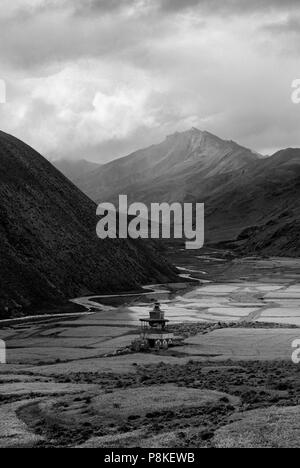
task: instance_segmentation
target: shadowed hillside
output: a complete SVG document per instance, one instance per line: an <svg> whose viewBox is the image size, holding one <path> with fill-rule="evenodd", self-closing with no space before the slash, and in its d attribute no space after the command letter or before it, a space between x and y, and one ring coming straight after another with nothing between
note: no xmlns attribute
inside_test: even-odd
<svg viewBox="0 0 300 468"><path fill-rule="evenodd" d="M24 307L34 304L57 301L92 292L102 292L132 289L149 282L162 282L176 277L173 268L157 255L152 246L130 241L101 241L96 236L96 206L57 170L34 150L15 138L0 131L0 297L0 310L13 309L19 305Z"/></svg>
<svg viewBox="0 0 300 468"><path fill-rule="evenodd" d="M248 211L252 213L253 225L241 233L236 244L241 251L249 253L262 253L272 255L281 255L300 256L300 250L300 149L287 149L278 152L263 162L256 170L248 184L244 186L245 202L248 207ZM256 224L254 214L256 211Z"/></svg>

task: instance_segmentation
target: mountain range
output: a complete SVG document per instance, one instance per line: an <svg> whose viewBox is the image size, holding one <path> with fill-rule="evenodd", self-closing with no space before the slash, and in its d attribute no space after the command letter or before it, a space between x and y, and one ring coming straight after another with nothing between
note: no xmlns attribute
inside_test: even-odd
<svg viewBox="0 0 300 468"><path fill-rule="evenodd" d="M141 284L177 280L176 271L154 249L151 243L128 240L101 240L96 237L96 205L63 175L38 153L18 139L0 131L0 315L19 309L30 310L30 306L52 303L57 303L76 296L94 293L130 290L139 288Z"/></svg>
<svg viewBox="0 0 300 468"><path fill-rule="evenodd" d="M108 163L78 178L76 182L80 189L96 202L117 202L119 194L126 194L131 202L144 202L148 205L153 202L205 202L206 242L215 243L231 241L240 252L286 255L297 255L300 251L299 239L300 150L291 148L280 151L267 158L230 140L224 140L208 132L193 128L185 132L170 135L161 143L135 152L126 157Z"/></svg>
<svg viewBox="0 0 300 468"><path fill-rule="evenodd" d="M168 136L164 142L136 152L126 157L115 160L91 172L87 178L81 177L78 181L79 187L91 198L97 202L114 200L120 194L127 194L130 200L146 202L164 202L181 201L194 196L199 189L198 185L207 179L238 170L255 163L260 156L246 149L231 141L225 141L207 132L202 132L194 128L189 131Z"/></svg>

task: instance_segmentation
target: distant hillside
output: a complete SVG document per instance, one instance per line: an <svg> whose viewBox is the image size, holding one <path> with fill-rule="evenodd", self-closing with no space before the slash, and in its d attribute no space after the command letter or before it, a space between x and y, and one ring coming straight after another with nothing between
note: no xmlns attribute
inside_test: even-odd
<svg viewBox="0 0 300 468"><path fill-rule="evenodd" d="M43 157L31 148L10 135L0 132L0 316L6 307L13 309L19 305L26 307L32 305L59 301L79 295L132 289L149 282L162 282L176 279L174 269L154 251L151 245L133 241L101 241L96 236L96 206Z"/></svg>
<svg viewBox="0 0 300 468"><path fill-rule="evenodd" d="M76 185L78 184L79 180L83 181L85 177L86 177L92 172L102 166L99 164L82 159L82 160L75 161L67 159L61 159L54 162L53 163L54 166Z"/></svg>
<svg viewBox="0 0 300 468"><path fill-rule="evenodd" d="M186 132L176 133L166 138L164 142L136 152L124 158L119 159L107 164L78 180L78 186L91 198L97 202L107 201L116 199L118 194L127 194L131 200L148 202L163 201L180 201L195 193L191 189L191 178L196 179L198 184L207 179L241 169L250 164L254 164L260 157L251 151L231 141L225 141L207 132L202 132L194 128Z"/></svg>
<svg viewBox="0 0 300 468"><path fill-rule="evenodd" d="M285 255L299 255L300 251L299 233L300 205L299 171L300 149L289 149L281 151L268 158L263 158L258 154L231 141L223 140L207 132L192 129L186 132L171 135L162 143L137 152L105 165L78 181L78 185L95 201L116 201L119 194L128 194L130 201L142 201L148 204L152 202L205 202L206 242L215 243L240 239L236 244L241 252L249 252ZM239 238L242 233L243 241Z"/></svg>
<svg viewBox="0 0 300 468"><path fill-rule="evenodd" d="M286 149L278 152L263 162L253 173L249 181L240 186L240 193L243 185L244 200L239 202L247 206L248 218L252 223L248 223L249 228L245 229L238 237L237 248L243 252L252 253L263 253L269 255L281 255L300 256L300 149Z"/></svg>

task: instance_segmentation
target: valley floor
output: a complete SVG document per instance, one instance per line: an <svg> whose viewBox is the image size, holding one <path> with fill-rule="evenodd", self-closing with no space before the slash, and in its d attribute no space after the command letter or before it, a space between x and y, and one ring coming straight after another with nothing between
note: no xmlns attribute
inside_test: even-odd
<svg viewBox="0 0 300 468"><path fill-rule="evenodd" d="M70 446L75 447L270 447L300 446L300 395L300 367L292 363L293 341L300 338L300 259L232 259L228 253L210 250L195 257L184 251L170 253L184 276L194 278L197 282L179 285L152 286L152 292L142 295L80 298L75 301L94 313L82 316L2 325L0 337L7 344L7 364L0 366L0 447ZM147 315L153 299L159 299L175 333L185 338L182 345L157 353L131 353L127 348L138 333L137 325L139 318Z"/></svg>

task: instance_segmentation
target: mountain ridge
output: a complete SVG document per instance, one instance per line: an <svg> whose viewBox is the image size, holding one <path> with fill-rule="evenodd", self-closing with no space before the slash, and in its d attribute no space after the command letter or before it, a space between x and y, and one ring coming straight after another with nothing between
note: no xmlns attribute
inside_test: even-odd
<svg viewBox="0 0 300 468"><path fill-rule="evenodd" d="M295 236L291 240L293 246L285 248L284 243L288 236L285 225L291 225L300 218L299 205L299 172L300 150L296 148L289 148L279 151L267 158L230 140L224 140L210 133L193 128L185 132L177 132L169 136L161 143L135 152L125 157L107 164L90 174L88 178L79 182L81 189L97 202L110 202L117 203L119 194L127 194L130 202L143 202L148 205L154 202L200 202L205 204L206 241L211 243L238 240L240 235L245 237L245 233L252 233L253 242L248 238L248 245L242 245L245 252L266 252L283 255L290 252L300 252L300 246ZM278 239L273 243L274 249L269 244L267 249L263 241L264 233L268 239L271 225L278 225ZM255 232L260 237L255 244ZM289 212L288 216L282 215Z"/></svg>
<svg viewBox="0 0 300 468"><path fill-rule="evenodd" d="M203 132L197 129L193 129L185 132L169 135L163 142L135 152L127 156L106 164L92 173L86 178L78 180L79 187L91 198L98 203L105 201L116 201L115 192L117 187L119 193L127 194L133 201L145 201L149 197L143 195L151 190L151 185L155 183L162 201L180 201L175 198L183 194L174 193L169 197L162 194L166 178L176 187L176 179L188 178L196 172L206 177L214 175L217 164L220 172L225 173L242 168L247 164L254 163L260 156L234 142L223 140L207 132ZM158 201L157 197L154 201Z"/></svg>
<svg viewBox="0 0 300 468"><path fill-rule="evenodd" d="M130 240L101 240L96 237L96 205L43 157L29 146L8 134L0 131L0 270L0 316L6 309L23 308L44 303L58 303L77 296L86 294L136 289L143 284L157 282L176 281L176 271L155 250L152 245Z"/></svg>

